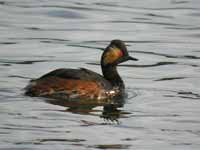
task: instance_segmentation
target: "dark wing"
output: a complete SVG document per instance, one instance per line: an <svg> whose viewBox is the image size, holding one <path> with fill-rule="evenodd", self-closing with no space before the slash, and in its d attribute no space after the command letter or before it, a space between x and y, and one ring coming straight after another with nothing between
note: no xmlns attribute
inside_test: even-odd
<svg viewBox="0 0 200 150"><path fill-rule="evenodd" d="M112 87L110 83L101 75L90 70L84 68L76 69L70 69L60 68L62 69L57 69L46 74L39 78L40 79L42 79L50 77L57 77L67 79L69 79L84 80L89 81L95 81L101 84L104 88L109 89Z"/></svg>

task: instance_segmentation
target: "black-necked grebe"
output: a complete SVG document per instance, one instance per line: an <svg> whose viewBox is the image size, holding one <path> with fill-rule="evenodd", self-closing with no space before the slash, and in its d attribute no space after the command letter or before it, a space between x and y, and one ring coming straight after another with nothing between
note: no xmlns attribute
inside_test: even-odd
<svg viewBox="0 0 200 150"><path fill-rule="evenodd" d="M29 85L26 88L25 94L31 96L45 97L57 99L68 100L78 100L82 99L93 100L98 100L109 99L115 97L121 96L124 94L124 90L125 86L121 78L118 73L116 68L118 64L130 60L138 60L130 56L129 55L127 49L123 41L119 40L112 40L108 47L104 51L101 58L101 65L103 76L87 69L82 68L78 69L58 69L46 74L39 78L31 81Z"/></svg>

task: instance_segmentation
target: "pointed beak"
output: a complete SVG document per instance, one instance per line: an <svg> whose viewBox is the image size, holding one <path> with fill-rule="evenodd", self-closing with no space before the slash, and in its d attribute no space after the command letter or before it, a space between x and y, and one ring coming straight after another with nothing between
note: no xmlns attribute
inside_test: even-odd
<svg viewBox="0 0 200 150"><path fill-rule="evenodd" d="M128 56L127 60L139 61L138 60L138 59L131 56Z"/></svg>
<svg viewBox="0 0 200 150"><path fill-rule="evenodd" d="M139 59L129 56L125 56L127 57L123 57L117 61L118 64L121 63L125 62L129 60L137 61Z"/></svg>

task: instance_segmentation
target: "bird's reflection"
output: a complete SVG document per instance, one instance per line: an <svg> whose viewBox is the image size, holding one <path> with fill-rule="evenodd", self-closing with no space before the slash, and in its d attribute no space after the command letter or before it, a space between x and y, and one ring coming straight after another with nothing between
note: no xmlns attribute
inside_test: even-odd
<svg viewBox="0 0 200 150"><path fill-rule="evenodd" d="M72 101L61 100L53 99L46 99L46 102L56 105L67 107L66 111L69 112L79 114L92 115L96 115L93 113L98 112L102 113L101 114L97 116L106 120L114 122L118 122L118 120L121 116L123 113L120 109L124 104L124 99L120 98L120 101L119 98L114 100L108 99L107 99L103 101L102 100L100 101L82 100ZM100 106L104 107L102 111L93 109Z"/></svg>
<svg viewBox="0 0 200 150"><path fill-rule="evenodd" d="M118 122L118 120L120 117L122 113L122 112L119 108L118 106L111 104L107 105L106 104L103 108L103 111L101 116L100 117L107 120Z"/></svg>

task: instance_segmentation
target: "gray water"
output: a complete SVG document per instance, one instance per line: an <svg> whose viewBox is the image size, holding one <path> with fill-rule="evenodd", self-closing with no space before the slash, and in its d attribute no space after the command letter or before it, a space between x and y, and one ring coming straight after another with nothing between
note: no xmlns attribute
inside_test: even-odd
<svg viewBox="0 0 200 150"><path fill-rule="evenodd" d="M46 150L92 150L105 149L156 150L200 150L200 145L200 21L200 0L122 0L87 0L83 1L73 0L7 0L0 2L0 150L33 150L37 149ZM63 106L55 105L46 102L44 98L35 98L24 96L23 89L28 83L30 79L36 78L56 68L73 68L84 67L92 70L101 73L99 62L102 51L112 39L120 39L125 41L132 56L136 57L140 61L123 63L118 69L125 83L128 96L125 105L112 115L115 119L105 118L102 106L97 107L89 111L72 111Z"/></svg>

